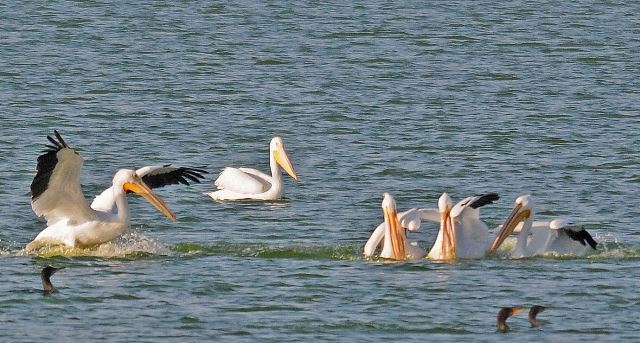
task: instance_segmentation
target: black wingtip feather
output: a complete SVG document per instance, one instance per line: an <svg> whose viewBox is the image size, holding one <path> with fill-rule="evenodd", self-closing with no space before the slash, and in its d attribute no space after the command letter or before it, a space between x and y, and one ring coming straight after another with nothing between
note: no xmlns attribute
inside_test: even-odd
<svg viewBox="0 0 640 343"><path fill-rule="evenodd" d="M184 174L184 177L189 179L190 180L195 183L200 183L200 179L198 178L197 174L195 175L188 174ZM188 186L188 182L187 181L183 179L182 181L184 181ZM201 178L203 178L202 176L198 176Z"/></svg>
<svg viewBox="0 0 640 343"><path fill-rule="evenodd" d="M57 130L54 130L54 134L57 139L57 140L49 135L47 135L47 138L51 145L47 144L48 145L44 145L48 148L43 152L55 151L56 152L64 148L69 148L69 147L64 140Z"/></svg>
<svg viewBox="0 0 640 343"><path fill-rule="evenodd" d="M184 168L188 170L193 174L197 173L204 174L208 174L208 171L204 169L206 167L199 167L195 168Z"/></svg>
<svg viewBox="0 0 640 343"><path fill-rule="evenodd" d="M56 137L62 145L63 147L67 148L68 146L62 137L57 130L54 129L54 133Z"/></svg>
<svg viewBox="0 0 640 343"><path fill-rule="evenodd" d="M577 231L575 231L571 229L565 229L565 231L570 238L578 242L583 245L589 244L589 245L592 249L596 250L597 244L598 244L593 238L585 229L581 229Z"/></svg>
<svg viewBox="0 0 640 343"><path fill-rule="evenodd" d="M50 178L58 162L57 156L57 152L64 148L68 148L68 146L56 129L53 133L58 140L57 140L48 135L47 138L50 143L45 145L47 149L43 150L43 154L37 158L36 174L32 182L30 187L32 195L32 200L34 200L39 196L46 191Z"/></svg>
<svg viewBox="0 0 640 343"><path fill-rule="evenodd" d="M47 137L48 141L52 143L54 147L60 147L60 143L50 136L48 134Z"/></svg>
<svg viewBox="0 0 640 343"><path fill-rule="evenodd" d="M585 239L589 245L593 250L596 250L598 244L589 233L585 230L583 230Z"/></svg>
<svg viewBox="0 0 640 343"><path fill-rule="evenodd" d="M499 195L495 192L490 192L492 193L488 193L478 196L480 197L468 205L471 206L469 207L476 209L483 206L490 204L491 204L499 199Z"/></svg>
<svg viewBox="0 0 640 343"><path fill-rule="evenodd" d="M158 188L173 184L191 185L189 181L196 183L200 183L200 179L204 179L203 175L208 173L206 170L198 168L179 167L174 169L174 170L162 173L152 173L143 177L143 181L151 188Z"/></svg>

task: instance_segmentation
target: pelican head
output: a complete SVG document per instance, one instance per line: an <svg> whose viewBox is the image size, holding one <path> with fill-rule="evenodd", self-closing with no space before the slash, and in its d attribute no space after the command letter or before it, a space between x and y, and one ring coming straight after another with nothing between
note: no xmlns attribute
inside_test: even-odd
<svg viewBox="0 0 640 343"><path fill-rule="evenodd" d="M404 230L399 222L397 212L396 203L394 197L388 193L383 194L382 208L384 216L384 220L389 230L390 238L394 256L394 259L401 260L406 259L406 253L405 248L406 240Z"/></svg>
<svg viewBox="0 0 640 343"><path fill-rule="evenodd" d="M155 207L172 220L175 221L176 219L175 215L169 210L163 200L160 198L149 188L135 171L127 169L120 169L115 175L113 179L113 185L120 185L125 192L133 192L143 197Z"/></svg>
<svg viewBox="0 0 640 343"><path fill-rule="evenodd" d="M438 207L440 215L440 229L442 232L442 259L454 259L456 256L454 221L451 217L451 210L453 206L453 202L451 198L447 193L443 193L438 200Z"/></svg>
<svg viewBox="0 0 640 343"><path fill-rule="evenodd" d="M522 222L533 217L533 208L534 204L533 199L530 195L522 195L516 199L514 208L496 235L496 237L491 247L488 252L488 254L493 254L510 234L514 231L517 225Z"/></svg>
<svg viewBox="0 0 640 343"><path fill-rule="evenodd" d="M289 159L287 152L286 152L282 138L278 137L273 137L270 143L270 152L276 161L290 176L296 180L298 180L298 177Z"/></svg>

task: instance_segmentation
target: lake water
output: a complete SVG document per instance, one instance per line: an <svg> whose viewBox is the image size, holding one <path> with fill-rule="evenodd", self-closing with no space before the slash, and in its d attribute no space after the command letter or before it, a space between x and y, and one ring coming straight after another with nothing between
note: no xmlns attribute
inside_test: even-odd
<svg viewBox="0 0 640 343"><path fill-rule="evenodd" d="M637 229L640 175L640 54L640 4L617 2L373 1L350 3L334 2L238 1L234 3L197 1L104 3L97 1L20 2L0 4L0 203L0 258L3 281L0 285L0 335L6 341L171 341L298 342L429 341L638 341L640 235ZM481 211L490 228L502 223L518 195L529 193L536 198L538 217L571 216L584 224L600 243L598 250L582 258L551 257L514 260L501 257L443 263L426 260L398 263L363 259L362 246L381 219L382 192L394 194L401 210L417 206L434 207L440 194L446 191L457 200L480 192L497 191L502 199ZM85 196L91 197L108 187L117 168L169 163L204 167L211 172L203 183L157 190L179 219L174 224L139 197L129 196L133 224L122 238L98 248L25 255L20 251L46 224L31 211L29 186L35 173L36 159L55 128L85 159L82 177ZM217 203L200 193L212 190L217 173L226 165L268 168L268 140L275 135L283 137L301 181L285 177L286 200L274 202ZM547 304L540 328L530 328L525 314L509 319L510 333L496 333L495 316L500 306ZM60 291L42 296L39 270L48 264L67 267L51 278ZM410 235L428 249L435 236L435 226Z"/></svg>

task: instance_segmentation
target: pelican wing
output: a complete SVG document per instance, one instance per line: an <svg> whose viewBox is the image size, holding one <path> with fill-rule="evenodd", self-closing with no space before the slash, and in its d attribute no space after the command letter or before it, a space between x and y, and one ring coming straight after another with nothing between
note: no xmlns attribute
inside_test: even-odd
<svg viewBox="0 0 640 343"><path fill-rule="evenodd" d="M189 181L198 183L205 177L201 174L207 174L208 172L201 168L173 167L170 165L163 166L147 166L137 169L136 172L142 179L145 184L151 188L160 188L168 185L179 184L189 185ZM112 186L96 196L91 205L92 209L105 212L111 212L115 210L115 200Z"/></svg>
<svg viewBox="0 0 640 343"><path fill-rule="evenodd" d="M153 189L180 183L180 184L189 185L189 181L196 183L200 183L200 179L204 178L203 174L207 174L208 172L201 168L173 167L170 165L166 165L162 166L145 166L135 171L142 179L146 185Z"/></svg>
<svg viewBox="0 0 640 343"><path fill-rule="evenodd" d="M80 174L83 162L83 158L67 145L58 132L54 130L56 139L46 136L53 145L47 145L47 149L43 155L39 156L37 162L36 175L31 185L33 211L38 216L44 216L49 226L61 220L66 219L70 221L86 221L94 218L94 213L88 205L81 189Z"/></svg>
<svg viewBox="0 0 640 343"><path fill-rule="evenodd" d="M272 175L268 175L257 169L241 167L242 168L238 168L239 170L248 174L250 174L261 180L270 187L273 183Z"/></svg>
<svg viewBox="0 0 640 343"><path fill-rule="evenodd" d="M115 199L113 189L113 185L105 190L100 194L96 196L90 206L93 210L104 212L114 212L115 208Z"/></svg>
<svg viewBox="0 0 640 343"><path fill-rule="evenodd" d="M581 225L577 225L573 220L565 218L559 218L551 221L548 225L549 229L556 230L564 234L573 240L578 242L585 247L588 243L590 247L595 250L598 244L593 238L590 233L585 230Z"/></svg>
<svg viewBox="0 0 640 343"><path fill-rule="evenodd" d="M499 199L498 193L491 192L485 194L468 197L464 199L459 202L452 208L451 212L451 216L453 217L470 216L470 218L479 219L479 208L485 205L491 204ZM463 214L462 212L466 212Z"/></svg>
<svg viewBox="0 0 640 343"><path fill-rule="evenodd" d="M420 229L422 221L427 220L435 223L439 223L440 219L440 215L438 210L433 208L414 208L398 214L398 218L403 228L404 228L410 231L416 231Z"/></svg>
<svg viewBox="0 0 640 343"><path fill-rule="evenodd" d="M384 237L385 223L383 222L375 229L366 243L364 247L364 253L365 257L372 257L375 251Z"/></svg>
<svg viewBox="0 0 640 343"><path fill-rule="evenodd" d="M468 206L472 208L476 209L485 205L491 204L496 201L499 200L499 195L494 192L490 192L492 193L488 193L472 197L471 201L469 201Z"/></svg>
<svg viewBox="0 0 640 343"><path fill-rule="evenodd" d="M584 228L580 227L575 227L571 228L567 227L562 229L562 233L563 232L570 238L578 242L584 246L587 244L593 249L595 250L598 244L593 238L590 233L585 230Z"/></svg>
<svg viewBox="0 0 640 343"><path fill-rule="evenodd" d="M249 168L244 168L240 169L231 167L225 167L215 182L218 189L224 189L243 194L256 194L266 192L271 187L271 183L264 178L256 175L255 173L249 173L242 170L249 170Z"/></svg>

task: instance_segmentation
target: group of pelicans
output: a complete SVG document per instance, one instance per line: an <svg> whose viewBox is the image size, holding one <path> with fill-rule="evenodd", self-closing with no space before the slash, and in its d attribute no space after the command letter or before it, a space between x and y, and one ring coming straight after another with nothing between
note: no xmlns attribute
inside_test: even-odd
<svg viewBox="0 0 640 343"><path fill-rule="evenodd" d="M189 185L189 181L198 183L208 172L200 168L174 167L170 165L156 166L146 166L136 170L120 169L114 175L111 186L98 195L91 203L87 202L81 188L80 176L83 159L76 151L69 147L58 131L54 129L54 136L47 136L49 143L45 152L37 158L36 174L31 185L32 201L32 208L36 215L46 219L48 225L26 246L25 251L36 251L44 246L61 245L73 248L88 248L108 242L118 237L129 225L130 214L126 194L133 192L143 197L174 222L176 217L159 196L152 189L179 183ZM226 167L220 174L215 184L219 190L205 194L218 201L250 199L261 200L272 200L281 198L283 193L281 167L297 181L297 175L291 163L281 138L275 137L270 142L270 158L271 176L255 169Z"/></svg>
<svg viewBox="0 0 640 343"><path fill-rule="evenodd" d="M437 260L477 258L493 254L513 231L518 233L515 246L510 253L515 258L555 253L560 254L584 255L589 248L596 249L597 244L585 229L568 220L534 221L533 199L529 194L516 198L514 207L491 241L487 226L480 218L480 208L499 199L498 193L490 193L466 198L455 204L446 192L439 198L437 208L415 208L398 213L395 200L389 193L384 193L382 203L384 222L375 229L364 247L365 256L372 257L381 243L380 258L398 260L426 258ZM44 246L61 245L72 248L89 248L111 241L120 235L129 225L129 209L126 194L132 192L142 196L174 222L177 218L153 189L179 183L200 182L208 172L200 168L176 167L169 165L143 167L137 170L121 169L116 172L111 185L90 203L85 198L81 188L80 177L83 158L66 143L58 131L54 130L54 136L46 136L50 143L37 160L36 174L31 185L32 207L37 216L44 216L48 225L26 246L25 251L36 251ZM283 191L281 168L294 179L298 179L281 139L275 136L270 143L270 160L271 176L252 168L224 168L215 182L218 190L204 194L217 201L230 201L247 199L262 200L274 200L282 197ZM408 241L406 231L418 231L423 221L439 223L439 230L434 244L428 253L420 247L417 241ZM504 332L508 330L505 319L522 311L525 307L507 307L500 309L497 318L498 331ZM63 268L47 266L41 272L44 293L49 294L55 290L50 280L51 275ZM532 326L537 326L536 315L546 308L535 304L528 315Z"/></svg>
<svg viewBox="0 0 640 343"><path fill-rule="evenodd" d="M382 246L379 256L383 258L397 260L417 259L425 257L434 260L475 259L494 254L507 238L514 232L518 233L515 245L508 253L514 258L521 258L549 254L583 256L591 249L595 251L597 243L589 233L581 226L568 219L560 218L549 221L534 221L534 209L533 200L530 195L523 195L517 198L513 209L503 224L497 228L495 236L491 239L487 225L480 219L480 207L490 204L499 199L498 193L489 193L465 198L454 205L450 196L446 192L440 196L437 208L413 208L404 212L398 213L394 196L384 192L382 204L384 222L375 229L364 247L364 255L371 258L382 242ZM440 224L436 239L428 253L415 241L409 241L406 236L406 231L417 231L421 226L423 221L430 221Z"/></svg>
<svg viewBox="0 0 640 343"><path fill-rule="evenodd" d="M380 258L399 260L423 258L442 260L477 258L494 254L510 234L518 232L516 244L510 254L516 258L554 253L559 254L584 255L589 248L595 249L597 244L585 229L566 219L557 219L550 221L534 221L533 198L528 194L517 198L512 212L498 229L494 239L490 241L488 227L480 218L480 207L497 201L499 197L495 192L466 198L454 205L448 194L444 192L439 199L437 208L414 208L398 214L395 199L388 193L384 193L382 204L384 222L377 227L364 247L364 255L371 258L381 243ZM179 183L199 182L207 172L201 168L174 167L170 165L142 167L136 170L121 169L116 172L111 185L90 203L86 200L81 188L80 177L83 158L67 144L58 131L54 129L54 136L46 136L50 143L37 160L36 174L31 185L33 211L47 220L47 226L25 247L26 251L35 251L44 246L57 245L82 248L92 247L116 239L129 225L129 210L126 193L138 193L173 221L177 218L153 189ZM270 176L253 168L224 168L215 182L218 190L204 194L217 201L230 201L247 199L272 200L282 197L283 188L281 168L294 179L298 179L281 138L275 136L270 143ZM424 220L439 223L440 227L434 244L428 253L420 247L417 241L407 241L406 232L418 230Z"/></svg>

